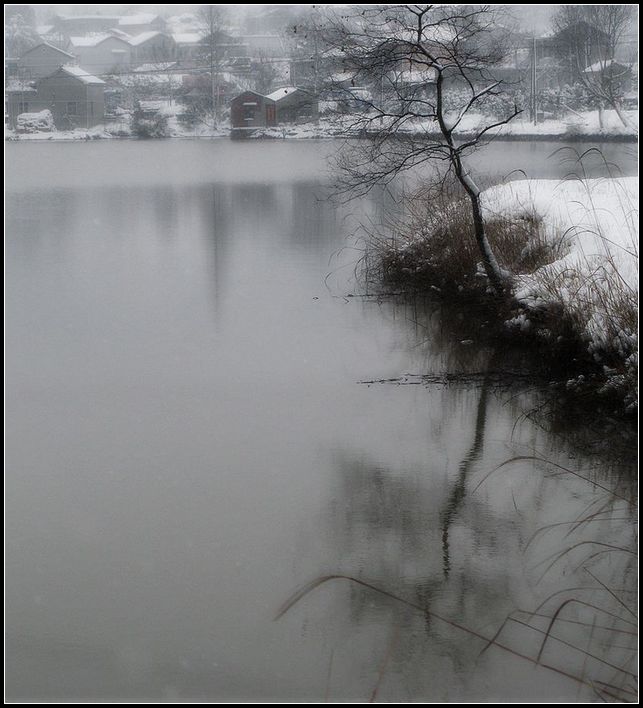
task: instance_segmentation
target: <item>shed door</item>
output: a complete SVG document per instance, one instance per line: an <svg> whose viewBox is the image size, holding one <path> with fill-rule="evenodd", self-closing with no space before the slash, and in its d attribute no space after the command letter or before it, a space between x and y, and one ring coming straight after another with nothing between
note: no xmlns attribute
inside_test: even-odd
<svg viewBox="0 0 643 708"><path fill-rule="evenodd" d="M276 107L273 105L266 105L266 122L267 126L274 126L276 123Z"/></svg>

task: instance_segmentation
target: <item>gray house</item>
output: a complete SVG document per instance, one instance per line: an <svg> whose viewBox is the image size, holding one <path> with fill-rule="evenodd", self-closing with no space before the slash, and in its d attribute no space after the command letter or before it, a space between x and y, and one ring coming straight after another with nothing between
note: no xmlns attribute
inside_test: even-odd
<svg viewBox="0 0 643 708"><path fill-rule="evenodd" d="M37 96L37 103L40 110L47 108L51 111L56 128L60 130L75 128L89 128L103 121L105 112L104 101L105 82L78 67L63 66L49 76L43 78L36 84Z"/></svg>
<svg viewBox="0 0 643 708"><path fill-rule="evenodd" d="M300 122L318 118L318 104L316 99L309 92L297 87L291 86L278 89L266 96L267 101L274 103L275 109L275 113L274 120L276 125Z"/></svg>
<svg viewBox="0 0 643 708"><path fill-rule="evenodd" d="M246 91L231 100L231 123L233 129L247 129L269 127L300 122L318 118L318 102L309 92L293 86L279 89L266 96L253 91Z"/></svg>
<svg viewBox="0 0 643 708"><path fill-rule="evenodd" d="M18 74L20 78L27 80L33 80L41 78L53 73L62 65L75 63L75 56L50 44L43 42L23 53L18 60Z"/></svg>
<svg viewBox="0 0 643 708"><path fill-rule="evenodd" d="M69 47L76 57L78 65L91 73L100 74L128 70L131 62L132 48L128 41L120 37L111 35L92 35L80 37L73 36L69 38Z"/></svg>

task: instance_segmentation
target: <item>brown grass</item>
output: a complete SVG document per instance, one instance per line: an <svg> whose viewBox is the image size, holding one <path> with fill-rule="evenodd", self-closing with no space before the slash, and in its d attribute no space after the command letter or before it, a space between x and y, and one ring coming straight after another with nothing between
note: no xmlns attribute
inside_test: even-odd
<svg viewBox="0 0 643 708"><path fill-rule="evenodd" d="M406 197L402 204L403 216L388 226L387 234L370 234L367 250L367 273L369 280L377 279L384 284L409 291L451 293L484 292L487 288L487 281L480 266L480 253L474 237L474 228L470 205L465 195L452 185L437 190L427 185ZM541 219L536 214L522 214L513 218L499 216L487 221L486 226L488 239L502 267L514 273L528 273L559 258L564 247L562 240L555 242L546 237Z"/></svg>

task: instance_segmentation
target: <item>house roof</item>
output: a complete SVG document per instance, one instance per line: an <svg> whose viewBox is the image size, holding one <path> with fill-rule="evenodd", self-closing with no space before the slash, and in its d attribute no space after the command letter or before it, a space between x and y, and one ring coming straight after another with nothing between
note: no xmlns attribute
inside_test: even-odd
<svg viewBox="0 0 643 708"><path fill-rule="evenodd" d="M81 36L71 36L69 40L73 47L94 47L109 39L116 39L116 40L124 43L128 43L128 40L120 36L116 36L110 33L105 33L101 34L97 34Z"/></svg>
<svg viewBox="0 0 643 708"><path fill-rule="evenodd" d="M584 69L584 73L596 73L601 72L613 66L618 67L624 70L631 68L630 65L610 59L608 60L598 61Z"/></svg>
<svg viewBox="0 0 643 708"><path fill-rule="evenodd" d="M23 81L15 79L9 79L5 88L5 93L9 94L20 93L33 93L37 90L34 87Z"/></svg>
<svg viewBox="0 0 643 708"><path fill-rule="evenodd" d="M140 14L126 15L120 18L118 22L119 26L127 26L144 25L149 24L155 20L160 19L159 15L151 13L138 13Z"/></svg>
<svg viewBox="0 0 643 708"><path fill-rule="evenodd" d="M74 59L74 55L63 50L53 45L46 42L42 42L37 45L31 48L23 53L20 58L21 58L32 52L40 47L44 46L57 52L69 58Z"/></svg>
<svg viewBox="0 0 643 708"><path fill-rule="evenodd" d="M129 42L132 46L137 46L142 44L152 39L157 36L163 36L168 37L168 35L162 32L158 31L147 31L149 32L144 32L130 39Z"/></svg>
<svg viewBox="0 0 643 708"><path fill-rule="evenodd" d="M168 70L177 66L178 62L174 61L169 62L147 63L139 66L134 69L134 72L139 73L153 72L164 71Z"/></svg>
<svg viewBox="0 0 643 708"><path fill-rule="evenodd" d="M55 19L66 20L101 20L107 20L111 21L120 19L120 16L116 15L102 15L98 14L90 15L72 15L58 14Z"/></svg>
<svg viewBox="0 0 643 708"><path fill-rule="evenodd" d="M265 97L274 101L278 101L295 92L299 90L297 87L292 86L289 86L278 89Z"/></svg>
<svg viewBox="0 0 643 708"><path fill-rule="evenodd" d="M46 78L50 78L54 75L63 72L70 76L79 80L84 84L91 85L100 85L105 84L105 81L76 66L70 66L66 65L61 67L55 72Z"/></svg>
<svg viewBox="0 0 643 708"><path fill-rule="evenodd" d="M171 35L174 40L176 44L191 45L197 45L203 40L204 36L203 34L195 32L183 32L181 33L174 33Z"/></svg>

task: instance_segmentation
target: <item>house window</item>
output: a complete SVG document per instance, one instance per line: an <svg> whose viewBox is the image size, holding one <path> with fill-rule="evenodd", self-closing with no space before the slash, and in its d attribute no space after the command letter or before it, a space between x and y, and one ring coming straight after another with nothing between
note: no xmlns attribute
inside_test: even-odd
<svg viewBox="0 0 643 708"><path fill-rule="evenodd" d="M29 110L29 106L28 102L19 102L18 105L18 113L27 113Z"/></svg>
<svg viewBox="0 0 643 708"><path fill-rule="evenodd" d="M74 116L78 115L78 109L77 102L67 102L67 114L71 116Z"/></svg>
<svg viewBox="0 0 643 708"><path fill-rule="evenodd" d="M245 121L249 122L254 121L255 113L255 107L254 105L252 106L244 106L244 121Z"/></svg>
<svg viewBox="0 0 643 708"><path fill-rule="evenodd" d="M94 116L94 109L93 102L89 102L88 106L89 110L89 116L92 117Z"/></svg>

